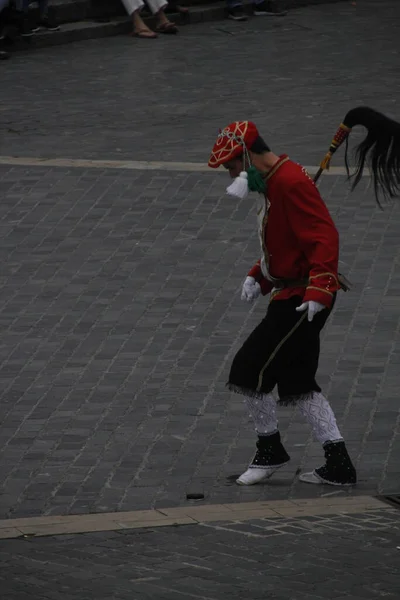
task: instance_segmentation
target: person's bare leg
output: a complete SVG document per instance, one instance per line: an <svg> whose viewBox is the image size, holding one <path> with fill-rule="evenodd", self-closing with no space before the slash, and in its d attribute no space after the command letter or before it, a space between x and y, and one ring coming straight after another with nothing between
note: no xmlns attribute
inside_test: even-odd
<svg viewBox="0 0 400 600"><path fill-rule="evenodd" d="M164 9L160 9L156 15L158 21L158 25L162 26L170 22L166 15L164 11Z"/></svg>
<svg viewBox="0 0 400 600"><path fill-rule="evenodd" d="M161 33L177 33L178 29L175 24L170 21L166 15L164 11L168 9L168 0L146 0L147 5L157 21L157 26L155 30Z"/></svg>

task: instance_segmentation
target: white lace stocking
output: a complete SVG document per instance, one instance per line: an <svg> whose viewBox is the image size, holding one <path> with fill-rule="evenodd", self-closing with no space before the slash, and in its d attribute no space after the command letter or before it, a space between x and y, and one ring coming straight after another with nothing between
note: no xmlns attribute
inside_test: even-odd
<svg viewBox="0 0 400 600"><path fill-rule="evenodd" d="M254 422L256 432L260 435L269 435L275 433L278 429L278 423L276 415L276 402L271 393L262 397L262 399L245 396L246 405Z"/></svg>
<svg viewBox="0 0 400 600"><path fill-rule="evenodd" d="M320 393L314 392L307 399L301 400L298 404L300 411L312 428L315 437L319 442L323 444L329 441L338 441L343 439L337 425L335 416L329 403L325 397Z"/></svg>

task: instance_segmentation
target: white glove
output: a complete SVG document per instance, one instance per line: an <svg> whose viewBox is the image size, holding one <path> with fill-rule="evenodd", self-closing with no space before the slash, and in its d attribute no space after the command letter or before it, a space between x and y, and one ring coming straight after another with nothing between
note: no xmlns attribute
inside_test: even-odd
<svg viewBox="0 0 400 600"><path fill-rule="evenodd" d="M300 306L296 308L296 311L301 312L308 310L308 321L311 322L316 314L326 308L324 305L318 302L312 301L309 301L305 302Z"/></svg>
<svg viewBox="0 0 400 600"><path fill-rule="evenodd" d="M253 277L247 276L243 285L242 289L241 300L249 302L253 301L259 296L261 292L261 288L259 284Z"/></svg>

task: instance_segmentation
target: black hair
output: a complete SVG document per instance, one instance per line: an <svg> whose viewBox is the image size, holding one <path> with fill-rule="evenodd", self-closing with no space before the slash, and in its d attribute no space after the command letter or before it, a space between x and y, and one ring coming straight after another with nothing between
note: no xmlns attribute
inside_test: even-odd
<svg viewBox="0 0 400 600"><path fill-rule="evenodd" d="M262 154L266 152L270 152L271 151L269 147L263 139L259 136L258 136L250 148L251 151L256 154Z"/></svg>

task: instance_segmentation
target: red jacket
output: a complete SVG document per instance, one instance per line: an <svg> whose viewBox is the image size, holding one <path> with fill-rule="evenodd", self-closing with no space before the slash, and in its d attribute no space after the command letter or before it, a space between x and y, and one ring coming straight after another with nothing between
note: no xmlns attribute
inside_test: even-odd
<svg viewBox="0 0 400 600"><path fill-rule="evenodd" d="M304 168L288 159L287 155L282 155L266 177L267 188L264 205L259 212L260 241L262 245L262 257L250 271L248 275L254 277L261 285L262 294L266 295L274 289L272 300L286 299L295 295L303 296L303 301L315 301L330 307L334 294L340 287L338 281L338 268L339 238L337 230L316 186ZM308 285L286 288L276 291L279 286L268 278L295 280L308 280Z"/></svg>

